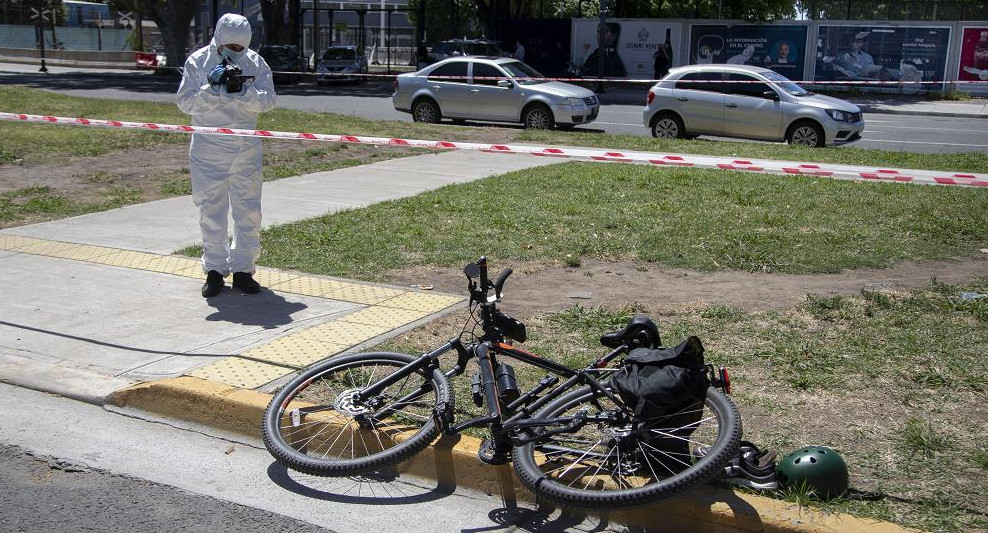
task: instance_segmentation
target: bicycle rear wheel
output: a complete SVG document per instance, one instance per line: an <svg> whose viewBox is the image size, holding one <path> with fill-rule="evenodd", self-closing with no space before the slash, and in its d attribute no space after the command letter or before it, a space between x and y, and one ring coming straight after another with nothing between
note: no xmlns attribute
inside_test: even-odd
<svg viewBox="0 0 988 533"><path fill-rule="evenodd" d="M272 399L265 412L262 427L263 441L270 454L289 468L314 475L345 476L371 471L400 462L425 448L440 432L439 414L452 407L453 399L445 376L437 369L421 369L391 385L379 394L362 402L356 402L356 393L417 359L411 355L381 352L358 354L333 358L305 371L282 388Z"/></svg>
<svg viewBox="0 0 988 533"><path fill-rule="evenodd" d="M556 418L585 417L586 421L577 431L545 435L513 450L515 468L522 483L535 493L559 504L591 508L621 508L649 503L705 482L722 472L729 460L737 454L742 431L740 416L735 406L724 394L710 386L704 402L694 402L676 411L651 420L631 421L619 414L623 409L606 396L587 386L561 397L540 410L533 418L545 420ZM545 433L557 426L547 425L541 432Z"/></svg>

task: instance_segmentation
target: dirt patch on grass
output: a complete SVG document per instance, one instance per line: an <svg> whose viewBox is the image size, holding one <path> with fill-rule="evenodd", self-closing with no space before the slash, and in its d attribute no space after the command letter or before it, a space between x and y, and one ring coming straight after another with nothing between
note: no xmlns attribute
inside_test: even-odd
<svg viewBox="0 0 988 533"><path fill-rule="evenodd" d="M857 295L864 289L909 289L928 285L933 278L949 284L963 283L976 276L988 274L988 253L951 261L902 263L888 269L851 271L838 274L812 275L794 275L751 273L733 271L701 272L682 269L668 269L655 265L644 265L629 261L612 262L586 261L574 268L538 263L493 262L494 276L501 268L512 267L514 272L505 286L505 309L526 313L561 310L577 303L586 307L602 304L619 306L636 301L652 308L660 308L692 303L699 303L740 307L750 311L788 308L802 301L806 294L833 295ZM465 296L466 278L458 268L412 267L387 273L386 281L399 285L433 285L435 290Z"/></svg>

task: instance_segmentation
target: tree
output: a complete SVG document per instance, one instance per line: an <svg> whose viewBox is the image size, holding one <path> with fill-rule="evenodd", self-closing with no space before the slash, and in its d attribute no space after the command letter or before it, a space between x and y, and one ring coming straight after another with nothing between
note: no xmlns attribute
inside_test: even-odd
<svg viewBox="0 0 988 533"><path fill-rule="evenodd" d="M797 0L796 5L799 10L806 13L808 18L818 20L936 20L944 21L959 20L984 20L984 13L988 12L988 0L895 0L885 1L857 0Z"/></svg>
<svg viewBox="0 0 988 533"><path fill-rule="evenodd" d="M261 0L260 4L264 25L264 36L265 44L297 44L299 32L300 10L300 2L296 0Z"/></svg>
<svg viewBox="0 0 988 533"><path fill-rule="evenodd" d="M143 17L151 19L157 26L161 34L166 50L167 64L171 66L179 66L184 65L187 55L187 47L189 43L189 28L195 14L200 5L199 0L110 0L111 10L127 12L139 10Z"/></svg>

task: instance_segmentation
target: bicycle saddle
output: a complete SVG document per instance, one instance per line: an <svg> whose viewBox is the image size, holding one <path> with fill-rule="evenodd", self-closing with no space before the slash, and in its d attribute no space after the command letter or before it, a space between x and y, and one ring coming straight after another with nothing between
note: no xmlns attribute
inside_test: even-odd
<svg viewBox="0 0 988 533"><path fill-rule="evenodd" d="M601 344L610 348L617 348L623 345L627 345L631 348L645 347L650 348L657 348L661 343L660 335L656 325L649 317L642 315L638 315L631 320L623 330L602 335L600 339Z"/></svg>

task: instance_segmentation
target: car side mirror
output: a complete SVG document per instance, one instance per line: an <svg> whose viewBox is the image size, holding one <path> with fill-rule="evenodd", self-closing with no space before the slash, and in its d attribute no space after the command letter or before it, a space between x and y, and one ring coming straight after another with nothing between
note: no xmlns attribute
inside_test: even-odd
<svg viewBox="0 0 988 533"><path fill-rule="evenodd" d="M762 94L765 98L777 101L781 100L780 99L779 94L772 90L767 90L762 93Z"/></svg>
<svg viewBox="0 0 988 533"><path fill-rule="evenodd" d="M514 85L512 81L503 79L502 80L498 80L497 85L499 87L508 89L513 88Z"/></svg>

